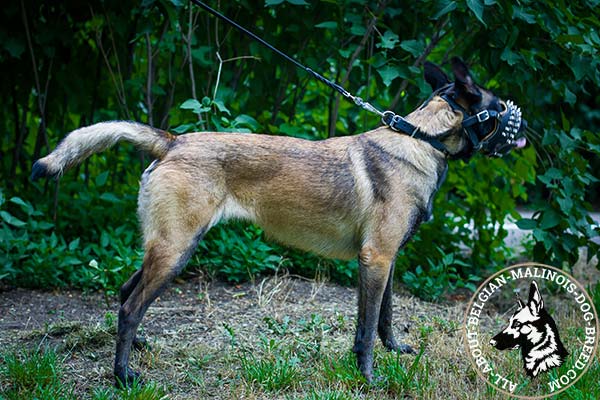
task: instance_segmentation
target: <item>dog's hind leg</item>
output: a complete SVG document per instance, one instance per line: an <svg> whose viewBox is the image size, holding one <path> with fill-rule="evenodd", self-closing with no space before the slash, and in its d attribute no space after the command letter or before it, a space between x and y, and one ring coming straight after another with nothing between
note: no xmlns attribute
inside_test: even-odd
<svg viewBox="0 0 600 400"><path fill-rule="evenodd" d="M118 322L118 333L114 369L116 384L128 385L140 376L129 368L129 357L138 327L148 307L183 269L217 214L217 209L222 202L215 192L210 193L194 187L183 173L169 169L157 169L143 180L139 198L139 213L144 235L144 260L141 270L132 276L122 289L122 304L119 311ZM212 182L207 180L207 187Z"/></svg>
<svg viewBox="0 0 600 400"><path fill-rule="evenodd" d="M120 302L121 306L126 302L135 287L136 287L140 280L142 275L142 268L138 269L120 289ZM151 348L147 341L145 337L136 334L133 340L132 344L134 349L139 350L145 349L150 350Z"/></svg>
<svg viewBox="0 0 600 400"><path fill-rule="evenodd" d="M164 236L148 241L145 247L146 251L139 281L133 288L127 299L120 308L118 322L118 333L114 372L117 383L126 386L131 384L134 380L139 379L139 374L129 369L128 363L131 349L139 323L150 305L162 292L167 286L181 271L187 263L198 243L204 234L206 229L202 228L197 234L188 236L186 241L179 234L177 240Z"/></svg>
<svg viewBox="0 0 600 400"><path fill-rule="evenodd" d="M392 294L393 290L393 279L395 263L396 262L392 261L390 271L385 290L383 295L379 317L378 328L378 334L384 346L391 351L397 351L401 353L414 353L414 350L408 345L403 343L399 344L396 341L393 332L392 324L393 316L393 298Z"/></svg>

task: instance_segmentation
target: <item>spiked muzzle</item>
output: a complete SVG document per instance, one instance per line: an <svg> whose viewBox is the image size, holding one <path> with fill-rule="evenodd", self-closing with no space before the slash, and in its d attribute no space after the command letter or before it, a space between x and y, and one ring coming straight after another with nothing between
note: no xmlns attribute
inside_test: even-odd
<svg viewBox="0 0 600 400"><path fill-rule="evenodd" d="M501 157L507 154L514 148L523 148L526 144L526 140L523 133L528 124L522 117L521 109L509 99L507 102L500 101L503 110L499 112L498 111L485 109L472 116L468 116L467 112L451 98L446 95L442 95L452 108L461 111L465 117L463 120L462 127L466 133L467 138L471 141L474 151L480 151L488 156L492 156ZM474 128L478 125L486 123L486 121L493 120L494 126L481 140Z"/></svg>
<svg viewBox="0 0 600 400"><path fill-rule="evenodd" d="M521 109L510 100L506 102L500 102L504 109L499 113L494 111L484 110L475 115L475 119L478 123L482 123L494 117L495 121L495 128L490 132L478 143L471 136L475 150L481 151L487 155L492 156L503 156L510 152L513 148L518 148L523 147L526 143L525 137L519 134L526 126L526 122L522 118ZM463 127L467 127L464 121Z"/></svg>

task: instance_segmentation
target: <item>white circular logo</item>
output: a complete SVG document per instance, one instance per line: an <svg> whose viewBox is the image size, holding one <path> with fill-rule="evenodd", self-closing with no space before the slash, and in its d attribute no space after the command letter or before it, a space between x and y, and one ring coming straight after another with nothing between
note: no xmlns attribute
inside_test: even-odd
<svg viewBox="0 0 600 400"><path fill-rule="evenodd" d="M586 371L593 360L598 346L599 334L598 316L592 301L585 288L570 275L554 267L535 263L526 263L512 266L498 272L489 278L480 286L471 299L465 313L463 330L467 353L478 375L490 385L509 396L525 399L540 399L560 393L576 382Z"/></svg>

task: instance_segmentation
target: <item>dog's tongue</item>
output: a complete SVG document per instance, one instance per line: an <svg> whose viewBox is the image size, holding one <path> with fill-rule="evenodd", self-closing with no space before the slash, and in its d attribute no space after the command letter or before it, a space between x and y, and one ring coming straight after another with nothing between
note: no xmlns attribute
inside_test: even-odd
<svg viewBox="0 0 600 400"><path fill-rule="evenodd" d="M526 143L526 138L522 137L516 140L516 148L520 149L521 148L525 147L527 142Z"/></svg>

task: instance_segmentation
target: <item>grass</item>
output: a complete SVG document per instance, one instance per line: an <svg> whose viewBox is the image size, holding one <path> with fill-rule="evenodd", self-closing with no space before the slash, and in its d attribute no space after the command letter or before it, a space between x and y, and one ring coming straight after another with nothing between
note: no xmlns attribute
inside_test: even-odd
<svg viewBox="0 0 600 400"><path fill-rule="evenodd" d="M0 357L2 361L0 371L3 378L8 383L4 391L3 395L7 400L36 399L76 399L69 387L62 384L62 375L57 355L52 349L46 349L44 350L39 350L5 354Z"/></svg>
<svg viewBox="0 0 600 400"><path fill-rule="evenodd" d="M338 352L332 347L315 346L318 329L307 329L304 320L286 320L287 330L273 332L273 321L264 324L268 334L260 338L256 347L228 343L229 350L223 353L200 347L160 356L170 358L162 363L176 363L181 371L185 371L186 381L205 397L221 398L214 395L219 386L225 389L223 398L235 398L234 393L245 398L270 399L338 400L355 399L435 398L438 386L446 384L439 379L444 360L426 356L426 343L431 341L444 325L433 319L431 329L423 329L418 333L428 332L417 356L402 355L376 348L375 371L378 376L373 384L367 385L356 366L354 354L348 350ZM108 382L84 393L75 393L76 381L66 370L67 357L72 356L74 351L88 351L103 342L93 340L77 341L77 346L64 345L33 350L14 350L0 354L0 399L12 400L29 399L67 400L83 398L95 400L157 400L169 398L172 387L151 381L144 386L136 385L126 390L116 390ZM600 364L596 361L586 375L564 394L556 398L583 399L598 399L600 395L597 378L600 374ZM87 334L85 327L70 331L64 327L48 327L51 332L63 332L67 338L64 342L71 342L70 336L75 334L80 338L93 338L99 327L91 327ZM475 381L483 391L473 398L503 398L499 394ZM163 364L147 363L146 368L164 368ZM456 377L463 372L450 369ZM228 335L235 334L230 327ZM450 394L447 398L457 398ZM463 390L469 387L463 384Z"/></svg>
<svg viewBox="0 0 600 400"><path fill-rule="evenodd" d="M239 308L240 300L236 297L234 309L242 316L241 320L214 318L212 331L201 332L198 327L207 326L206 322L193 319L186 325L174 319L171 304L161 301L153 316L159 317L163 306L169 323L160 327L170 329L166 335L156 331L148 333L153 350L132 353L132 367L142 372L146 382L144 386L137 385L125 391L113 387L111 362L114 355L115 319L113 313L93 322L71 322L61 319L38 330L24 331L11 346L0 348L0 400L32 399L57 400L68 399L114 400L205 399L357 400L378 399L464 399L466 392L471 399L505 399L504 395L483 383L464 356L460 323L463 308L415 303L400 304L411 310L411 317L394 330L402 333L399 339L406 340L419 350L417 355L405 355L387 351L378 343L375 350L374 383L367 384L356 366L355 355L350 351L355 327L349 311L323 310L319 312L281 312L280 304L251 316L248 311L256 308ZM600 365L597 359L588 372L574 385L555 399L591 400L600 398ZM506 353L515 358L514 376L522 376L519 354ZM182 315L190 315L185 306Z"/></svg>

